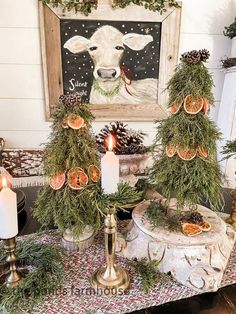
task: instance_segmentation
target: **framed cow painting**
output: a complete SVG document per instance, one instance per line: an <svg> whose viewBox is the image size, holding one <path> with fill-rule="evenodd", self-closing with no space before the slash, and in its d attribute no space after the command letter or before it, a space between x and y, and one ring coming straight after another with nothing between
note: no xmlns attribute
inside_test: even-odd
<svg viewBox="0 0 236 314"><path fill-rule="evenodd" d="M52 8L40 2L40 16L45 95L47 119L49 120L58 103L58 99L61 94L68 94L78 92L81 96L83 102L89 103L91 109L97 120L104 121L114 120L131 121L149 121L166 117L166 111L164 107L166 103L167 94L165 90L167 83L177 63L181 8L170 8L161 15L156 12L152 12L136 5L131 5L123 9L113 9L108 0L104 0L99 3L98 8L87 17L81 14L65 13L56 8Z"/></svg>

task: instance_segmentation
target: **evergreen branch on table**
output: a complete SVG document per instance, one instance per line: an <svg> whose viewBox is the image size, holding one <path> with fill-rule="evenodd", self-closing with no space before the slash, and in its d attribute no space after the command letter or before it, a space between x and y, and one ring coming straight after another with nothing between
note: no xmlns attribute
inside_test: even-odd
<svg viewBox="0 0 236 314"><path fill-rule="evenodd" d="M65 255L64 251L61 249L48 244L35 242L37 240L35 237L31 237L26 240L19 241L17 244L16 254L18 259L18 265L24 269L29 268L29 272L22 281L18 287L10 289L3 286L0 287L0 311L11 313L19 313L23 310L28 310L32 311L34 306L41 301L46 294L52 293L64 282L64 269L63 262ZM6 254L3 248L0 252L0 264L5 263Z"/></svg>
<svg viewBox="0 0 236 314"><path fill-rule="evenodd" d="M167 204L163 205L161 201L151 201L151 202L149 206L146 211L145 215L149 222L153 227L154 228L163 227L161 228L166 228L171 231L180 231L181 229L181 217L180 213L171 215L168 215L168 208Z"/></svg>
<svg viewBox="0 0 236 314"><path fill-rule="evenodd" d="M151 289L153 289L158 282L167 282L171 280L170 276L163 273L160 273L157 269L159 262L155 260L148 261L147 258L143 258L140 260L135 259L129 262L130 265L141 278L141 289L144 293L148 293Z"/></svg>

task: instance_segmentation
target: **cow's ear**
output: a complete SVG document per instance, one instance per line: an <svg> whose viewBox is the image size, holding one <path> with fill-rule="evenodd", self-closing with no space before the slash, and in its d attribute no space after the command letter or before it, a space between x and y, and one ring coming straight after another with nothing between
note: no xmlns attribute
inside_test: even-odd
<svg viewBox="0 0 236 314"><path fill-rule="evenodd" d="M86 38L82 36L75 36L66 41L63 47L69 50L70 52L75 53L79 53L84 51L87 50L88 45L90 41Z"/></svg>
<svg viewBox="0 0 236 314"><path fill-rule="evenodd" d="M153 37L150 35L145 35L134 33L128 33L123 36L123 43L131 49L134 50L141 50L149 43L153 41Z"/></svg>

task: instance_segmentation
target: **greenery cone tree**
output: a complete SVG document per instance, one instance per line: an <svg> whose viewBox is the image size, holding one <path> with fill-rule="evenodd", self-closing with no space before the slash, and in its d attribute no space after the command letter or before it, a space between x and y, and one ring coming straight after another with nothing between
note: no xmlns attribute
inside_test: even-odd
<svg viewBox="0 0 236 314"><path fill-rule="evenodd" d="M79 235L87 224L96 228L99 226L100 218L99 209L97 203L101 199L100 176L100 171L98 167L99 162L97 152L96 140L90 130L93 117L86 104L81 104L79 94L74 95L64 96L60 96L60 103L53 117L52 131L49 143L47 143L45 149L42 169L44 174L49 180L49 184L41 189L38 195L33 213L34 216L43 226L53 224L63 231L67 228L72 229L75 235Z"/></svg>
<svg viewBox="0 0 236 314"><path fill-rule="evenodd" d="M160 185L165 196L169 199L173 194L177 199L177 208L181 210L185 205L189 205L190 209L194 209L201 200L209 201L211 209L220 209L223 203L221 194L222 174L216 159L216 141L220 139L220 134L216 126L208 117L209 106L214 104L214 100L212 92L213 82L212 78L203 62L207 60L209 56L209 52L204 49L199 51L194 50L183 54L179 65L176 69L175 73L168 83L169 99L169 109L172 114L165 120L159 121L157 127L156 144L161 143L163 148L160 158L155 161L151 172L151 177L154 183Z"/></svg>

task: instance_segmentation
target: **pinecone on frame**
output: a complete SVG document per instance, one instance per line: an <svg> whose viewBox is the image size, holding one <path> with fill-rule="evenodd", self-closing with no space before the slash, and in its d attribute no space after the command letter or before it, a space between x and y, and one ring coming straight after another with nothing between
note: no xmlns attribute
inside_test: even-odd
<svg viewBox="0 0 236 314"><path fill-rule="evenodd" d="M201 49L203 50L199 50L200 56L200 60L204 62L205 62L209 59L210 55L209 51L206 49Z"/></svg>
<svg viewBox="0 0 236 314"><path fill-rule="evenodd" d="M81 97L79 93L77 91L76 93L67 95L62 95L59 97L59 101L63 104L68 105L73 105L77 103L80 103L81 101Z"/></svg>

